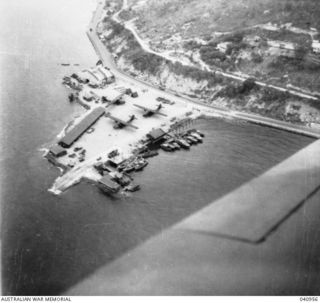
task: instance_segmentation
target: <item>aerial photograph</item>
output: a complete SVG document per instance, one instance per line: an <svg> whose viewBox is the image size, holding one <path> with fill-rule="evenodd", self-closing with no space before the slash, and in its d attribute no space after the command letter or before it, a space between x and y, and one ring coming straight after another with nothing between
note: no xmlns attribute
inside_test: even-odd
<svg viewBox="0 0 320 303"><path fill-rule="evenodd" d="M51 296L65 298L84 296L300 296L300 301L317 301L320 289L320 0L5 0L0 0L0 104L1 296Z"/></svg>

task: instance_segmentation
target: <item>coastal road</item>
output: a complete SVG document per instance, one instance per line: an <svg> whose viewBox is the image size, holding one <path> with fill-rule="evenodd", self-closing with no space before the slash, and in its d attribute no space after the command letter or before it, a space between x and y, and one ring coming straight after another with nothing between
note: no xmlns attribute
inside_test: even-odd
<svg viewBox="0 0 320 303"><path fill-rule="evenodd" d="M127 29L131 32L144 51L154 54L163 58L170 61L178 61L184 65L184 63L178 59L173 59L167 54L161 52L157 52L151 49L147 43L142 39L140 37L134 26L134 19L122 23L118 17L121 12L127 8L127 0L123 0L123 8L113 15L112 19L116 22L123 25ZM295 90L296 89L291 89L266 83L261 81L255 81L256 84L262 87L268 87L276 90L282 92L287 92L292 95L312 100L317 100L320 102L318 98L309 93ZM230 73L224 72L220 70L214 70L207 66L207 69L214 74L224 76L222 77L228 78L239 81L245 81L253 76L240 72L236 74L234 73Z"/></svg>
<svg viewBox="0 0 320 303"><path fill-rule="evenodd" d="M89 30L86 32L97 54L105 66L109 67L115 75L117 77L123 80L133 83L137 86L150 90L165 98L175 101L186 103L190 103L191 102L206 111L210 110L216 112L217 114L228 115L228 111L223 109L203 104L202 102L187 98L183 98L157 88L148 83L128 75L124 72L118 68L111 53L107 50L106 46L102 43L97 34L95 30L98 23L101 18L103 11L103 3L99 2L98 7L89 25Z"/></svg>
<svg viewBox="0 0 320 303"><path fill-rule="evenodd" d="M101 19L103 13L104 3L99 1L97 8L92 17L87 34L97 54L105 66L108 66L117 77L130 82L145 89L152 90L160 96L170 99L177 102L192 103L202 110L209 113L230 117L242 119L250 122L284 130L316 138L320 138L320 130L306 127L285 122L248 113L225 110L220 108L205 104L199 101L185 97L181 97L155 87L150 84L130 76L118 68L111 53L107 49L98 36L96 30L97 25Z"/></svg>

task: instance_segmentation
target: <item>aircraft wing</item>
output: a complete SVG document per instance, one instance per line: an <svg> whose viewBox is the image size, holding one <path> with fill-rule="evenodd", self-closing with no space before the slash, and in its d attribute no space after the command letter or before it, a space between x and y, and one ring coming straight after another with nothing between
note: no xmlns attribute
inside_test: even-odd
<svg viewBox="0 0 320 303"><path fill-rule="evenodd" d="M135 106L146 111L152 111L152 110L148 108L137 104L132 104Z"/></svg>
<svg viewBox="0 0 320 303"><path fill-rule="evenodd" d="M135 106L141 109L142 109L148 113L158 114L164 116L168 116L164 114L159 112L159 109L153 109L146 107L136 104L132 104Z"/></svg>
<svg viewBox="0 0 320 303"><path fill-rule="evenodd" d="M138 127L130 123L126 123L125 125L132 128L137 129L138 129Z"/></svg>
<svg viewBox="0 0 320 303"><path fill-rule="evenodd" d="M166 117L167 117L167 115L163 113L162 113L158 110L153 113L156 114Z"/></svg>
<svg viewBox="0 0 320 303"><path fill-rule="evenodd" d="M131 122L128 122L121 119L117 118L113 116L108 112L104 115L107 117L111 119L117 123L121 125L131 127L135 129L138 129L138 127L134 125L131 124Z"/></svg>
<svg viewBox="0 0 320 303"><path fill-rule="evenodd" d="M105 116L109 118L118 123L124 124L124 126L127 122L118 118L117 118L113 116L108 112L104 114L106 115Z"/></svg>

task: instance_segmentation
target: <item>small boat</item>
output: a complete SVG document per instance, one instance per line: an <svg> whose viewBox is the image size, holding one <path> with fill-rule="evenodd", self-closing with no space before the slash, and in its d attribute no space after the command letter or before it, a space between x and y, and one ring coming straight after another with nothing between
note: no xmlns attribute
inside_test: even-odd
<svg viewBox="0 0 320 303"><path fill-rule="evenodd" d="M175 139L170 137L165 143L170 145L174 150L180 150L180 146L175 140Z"/></svg>
<svg viewBox="0 0 320 303"><path fill-rule="evenodd" d="M128 185L125 189L125 190L130 192L134 192L141 189L141 188L139 184L137 184L132 183Z"/></svg>
<svg viewBox="0 0 320 303"><path fill-rule="evenodd" d="M163 149L165 151L169 151L170 152L174 150L174 149L171 145L167 143L164 143L160 145L161 149Z"/></svg>
<svg viewBox="0 0 320 303"><path fill-rule="evenodd" d="M170 150L175 151L177 149L175 145L174 146L174 142L171 142L169 143L166 144L172 149Z"/></svg>
<svg viewBox="0 0 320 303"><path fill-rule="evenodd" d="M144 161L140 161L134 164L134 167L135 171L140 171L149 164L148 163L145 159Z"/></svg>
<svg viewBox="0 0 320 303"><path fill-rule="evenodd" d="M190 142L192 144L197 144L198 142L196 139L191 136L187 135L186 137L185 135L185 140L186 138L187 142Z"/></svg>
<svg viewBox="0 0 320 303"><path fill-rule="evenodd" d="M185 137L183 139L191 146L193 143L189 138Z"/></svg>
<svg viewBox="0 0 320 303"><path fill-rule="evenodd" d="M174 142L170 144L177 150L180 150L181 149L180 145L176 142Z"/></svg>
<svg viewBox="0 0 320 303"><path fill-rule="evenodd" d="M199 134L196 132L192 132L190 133L193 137L197 138L197 139L202 141L203 139L202 140L203 137Z"/></svg>
<svg viewBox="0 0 320 303"><path fill-rule="evenodd" d="M176 139L176 141L181 147L185 149L189 149L190 147L190 145L186 140L182 139Z"/></svg>
<svg viewBox="0 0 320 303"><path fill-rule="evenodd" d="M148 151L146 152L145 152L142 154L140 155L144 158L147 158L157 156L159 153L156 151Z"/></svg>
<svg viewBox="0 0 320 303"><path fill-rule="evenodd" d="M197 130L193 130L202 137L205 137L205 135L201 132Z"/></svg>
<svg viewBox="0 0 320 303"><path fill-rule="evenodd" d="M197 142L202 143L203 141L202 137L196 133L192 133L188 135L190 136L197 140Z"/></svg>
<svg viewBox="0 0 320 303"><path fill-rule="evenodd" d="M123 172L129 173L135 170L135 167L132 165L130 165L126 167L123 169Z"/></svg>

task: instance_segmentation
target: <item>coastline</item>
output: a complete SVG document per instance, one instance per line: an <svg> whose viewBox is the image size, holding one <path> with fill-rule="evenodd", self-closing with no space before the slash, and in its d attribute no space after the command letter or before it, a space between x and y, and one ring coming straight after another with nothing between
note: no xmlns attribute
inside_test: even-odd
<svg viewBox="0 0 320 303"><path fill-rule="evenodd" d="M161 90L144 81L131 77L117 67L110 53L103 44L97 35L96 28L103 12L103 2L99 2L97 9L94 12L88 29L86 33L96 53L104 66L108 66L117 79L117 83L128 87L129 83L135 88L138 87L143 91L149 91L152 98L156 95L169 98L181 107L170 111L171 119L182 119L188 112L192 112L193 119L200 116L213 117L219 117L238 120L282 130L314 138L320 138L320 131L297 125L293 125L289 123L242 112L229 111L201 103L200 101L172 94L171 92ZM160 122L149 126L139 125L142 131L127 134L125 138L115 135L116 141L112 142L108 145L101 145L100 150L93 148L94 152L90 153L89 159L82 163L77 163L72 169L66 169L64 174L57 178L49 191L58 195L68 188L78 183L84 178L90 179L96 182L101 177L93 167L98 161L107 161L106 151L114 149L114 144L125 152L124 158L128 158L133 155L133 150L139 145L139 141L152 129L156 127L164 127L169 129L170 125L169 119L164 124ZM85 143L87 147L98 145L99 139L96 134L97 139L88 141L86 136ZM53 161L66 168L68 168L68 158L62 160L57 158ZM76 125L75 121L70 125L70 122L60 133L57 138L64 134L69 127ZM114 130L104 126L104 132L114 135ZM149 104L143 100L142 105L146 106ZM133 112L127 110L124 112L128 115ZM86 111L81 117L76 119L77 121L86 115ZM100 131L100 134L104 133Z"/></svg>
<svg viewBox="0 0 320 303"><path fill-rule="evenodd" d="M6 0L6 26L3 30L4 37L8 43L4 50L14 50L17 55L7 55L3 56L6 93L3 97L3 153L2 157L3 213L2 269L3 273L2 294L39 296L58 295L70 291L76 287L85 295L107 291L98 281L87 288L75 286L94 277L99 270L111 265L123 256L135 254L134 250L158 235L164 240L159 246L143 252L130 262L134 267L131 271L122 263L121 272L128 280L133 269L135 273L128 288L120 282L119 271L111 271L110 280L106 276L101 279L110 287L125 287L118 294L134 293L145 279L152 281L156 274L160 282L167 282L166 288L156 281L149 287L163 294L170 290L182 290L179 281L191 291L204 294L211 290L217 289L226 294L242 294L246 285L248 291L297 291L318 286L310 276L309 260L317 260L317 248L314 240L320 232L318 225L319 203L314 199L315 208L310 209L311 202L305 203L309 211L304 208L291 218L302 223L297 226L289 221L282 225L279 230L283 236L279 239L279 233L272 235L264 245L255 246L227 240L195 231L190 232L190 238L181 238L187 233L180 230L173 242L180 245L176 251L172 249L166 230L247 182L263 173L313 142L311 138L255 125L232 117L196 119L191 126L206 134L203 143L189 149L171 153L160 150L157 157L147 159L150 163L142 172L134 173L135 182L142 186L140 191L123 195L109 195L102 192L93 184L83 180L58 196L48 191L55 179L62 175L59 168L43 157L46 148L55 143L57 134L76 117L87 111L77 103L68 101L68 96L72 91L60 84L64 76L96 64L97 56L85 33L87 25L97 5L97 1L33 1L29 3ZM79 62L79 67L61 67L60 62ZM172 277L173 267L181 275ZM196 277L196 281L186 281L186 277ZM120 135L126 133L125 129L117 131ZM110 140L107 133L101 140ZM153 257L154 262L150 262L145 256ZM161 248L165 248L163 263ZM137 112L141 120L150 121L142 119L142 112ZM138 273L141 256L141 275ZM106 123L112 125L112 121L106 119ZM195 252L195 258L187 258ZM95 133L83 136L93 137ZM292 282L292 277L299 277ZM160 266L164 272L159 273Z"/></svg>
<svg viewBox="0 0 320 303"><path fill-rule="evenodd" d="M279 129L302 135L305 135L310 137L320 139L320 130L290 123L283 121L263 117L258 115L235 111L229 111L205 104L185 96L179 96L179 99L185 102L190 102L204 107L209 108L217 113L235 118L237 118L261 125ZM114 73L130 79L135 82L161 92L163 92L151 84L139 79L133 77L129 75L124 71L119 69L113 59L112 56L100 40L95 30L103 12L103 3L99 2L96 10L94 13L87 32L88 37L101 61L111 69ZM172 98L176 98L177 96L173 95L169 92L165 93Z"/></svg>

